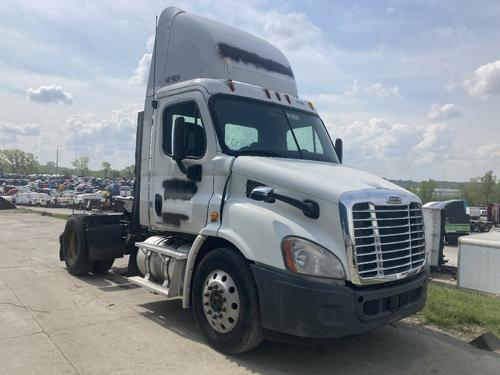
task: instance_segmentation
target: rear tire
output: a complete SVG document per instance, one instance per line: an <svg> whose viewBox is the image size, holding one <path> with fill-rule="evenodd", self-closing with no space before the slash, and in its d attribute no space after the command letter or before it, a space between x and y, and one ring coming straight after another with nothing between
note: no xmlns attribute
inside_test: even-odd
<svg viewBox="0 0 500 375"><path fill-rule="evenodd" d="M82 220L76 215L72 215L67 221L63 237L63 244L62 255L69 273L75 275L83 275L88 273L92 269L92 265L88 259L85 235L84 224Z"/></svg>
<svg viewBox="0 0 500 375"><path fill-rule="evenodd" d="M115 259L110 259L112 260L106 260L93 262L92 267L92 273L95 274L103 274L109 271L111 268L113 264Z"/></svg>
<svg viewBox="0 0 500 375"><path fill-rule="evenodd" d="M228 248L220 248L210 252L200 263L195 272L192 291L192 301L194 316L198 326L209 345L221 352L228 354L236 354L251 350L259 344L263 338L260 317L259 300L256 285L249 266L246 260L232 249ZM220 287L209 288L214 283L219 283ZM213 313L218 318L210 318L209 312ZM224 275L220 278L217 272ZM225 326L226 322L230 322L229 326ZM230 281L227 285L223 281Z"/></svg>

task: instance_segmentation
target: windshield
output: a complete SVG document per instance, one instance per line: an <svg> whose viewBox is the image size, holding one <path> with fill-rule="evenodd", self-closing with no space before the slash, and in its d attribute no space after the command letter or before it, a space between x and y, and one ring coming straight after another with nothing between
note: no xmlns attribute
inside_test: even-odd
<svg viewBox="0 0 500 375"><path fill-rule="evenodd" d="M339 163L336 153L328 134L321 120L317 115L270 103L261 102L230 96L217 96L212 99L211 106L217 133L224 152L231 155L253 155L324 161L335 163Z"/></svg>

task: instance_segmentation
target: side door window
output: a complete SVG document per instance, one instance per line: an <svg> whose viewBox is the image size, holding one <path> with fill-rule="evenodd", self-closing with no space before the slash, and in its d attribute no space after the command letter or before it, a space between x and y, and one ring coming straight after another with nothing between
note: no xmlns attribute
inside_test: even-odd
<svg viewBox="0 0 500 375"><path fill-rule="evenodd" d="M204 156L206 148L206 137L204 128L200 113L197 104L194 102L188 102L184 103L176 104L166 108L163 113L163 135L162 144L163 150L167 155L172 156L172 151L173 133L174 123L177 118L183 117L185 122L186 128L185 134L186 140L186 154L187 158L198 159Z"/></svg>

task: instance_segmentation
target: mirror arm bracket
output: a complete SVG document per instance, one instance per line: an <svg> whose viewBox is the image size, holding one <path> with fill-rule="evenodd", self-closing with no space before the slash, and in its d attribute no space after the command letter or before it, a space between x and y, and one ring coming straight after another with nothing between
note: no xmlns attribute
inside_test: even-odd
<svg viewBox="0 0 500 375"><path fill-rule="evenodd" d="M202 180L202 166L198 164L187 167L186 167L182 161L183 160L175 159L177 165L179 169L183 174L187 176L189 180L195 181L199 181L198 182Z"/></svg>

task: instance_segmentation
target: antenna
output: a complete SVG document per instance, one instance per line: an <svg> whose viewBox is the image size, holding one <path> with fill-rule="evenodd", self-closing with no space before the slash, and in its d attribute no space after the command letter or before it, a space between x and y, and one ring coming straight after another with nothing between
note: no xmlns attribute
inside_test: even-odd
<svg viewBox="0 0 500 375"><path fill-rule="evenodd" d="M156 90L155 92L156 78L156 67L157 39L158 16L156 16L155 19L155 31L154 48L152 56L153 58L153 90L152 107L155 108L157 107L157 102L155 99Z"/></svg>

